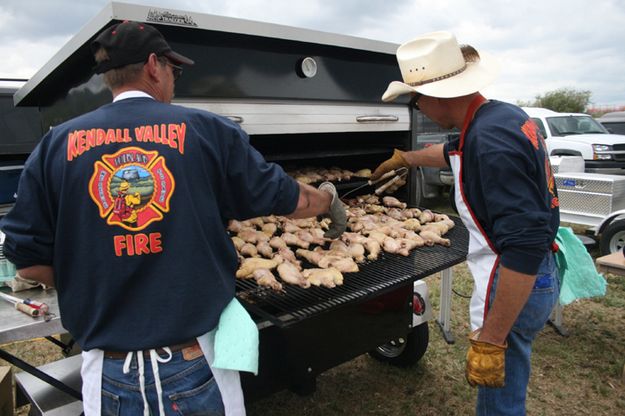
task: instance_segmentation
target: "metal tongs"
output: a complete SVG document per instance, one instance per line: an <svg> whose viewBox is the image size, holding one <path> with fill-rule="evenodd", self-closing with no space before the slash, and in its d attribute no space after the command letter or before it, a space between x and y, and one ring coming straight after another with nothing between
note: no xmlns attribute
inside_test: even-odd
<svg viewBox="0 0 625 416"><path fill-rule="evenodd" d="M341 198L345 198L349 195L364 188L368 186L375 186L385 181L387 182L383 183L375 188L374 193L377 195L379 195L408 175L408 168L402 167L397 169L389 171L376 180L369 180L364 184L355 188L344 194Z"/></svg>

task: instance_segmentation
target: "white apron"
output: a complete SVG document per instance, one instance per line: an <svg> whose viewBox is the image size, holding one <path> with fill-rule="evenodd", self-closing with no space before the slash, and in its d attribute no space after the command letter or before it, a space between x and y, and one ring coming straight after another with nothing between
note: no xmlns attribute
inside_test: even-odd
<svg viewBox="0 0 625 416"><path fill-rule="evenodd" d="M459 215L469 233L469 244L467 258L467 263L474 281L474 288L470 303L470 320L472 330L481 328L486 315L488 306L487 301L489 297L495 272L499 262L499 256L479 224L467 203L464 192L462 178L463 149L465 134L478 108L487 100L480 95L470 103L461 134L458 150L449 153L450 165L454 175L455 191L454 198Z"/></svg>
<svg viewBox="0 0 625 416"><path fill-rule="evenodd" d="M239 371L247 371L257 374L258 364L258 331L256 325L236 299L235 297L223 311L217 328L197 338L200 347L208 363L221 394L226 416L246 416L243 394L240 381ZM101 412L101 384L104 354L102 350L93 349L82 353L83 362L81 369L83 404L84 416L99 416ZM153 370L159 366L153 361ZM158 379L158 370L156 370L154 379ZM163 412L161 403L159 403L160 412ZM160 380L157 384L157 390L160 386ZM143 359L142 354L138 354Z"/></svg>

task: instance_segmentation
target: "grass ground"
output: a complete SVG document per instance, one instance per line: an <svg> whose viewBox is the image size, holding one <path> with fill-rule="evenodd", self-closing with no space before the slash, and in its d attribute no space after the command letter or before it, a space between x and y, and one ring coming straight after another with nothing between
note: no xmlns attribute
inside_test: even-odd
<svg viewBox="0 0 625 416"><path fill-rule="evenodd" d="M317 380L317 390L313 395L302 397L288 391L283 391L263 400L248 405L248 416L312 416L357 415L394 416L419 415L472 415L476 390L468 386L464 378L465 355L467 347L466 336L468 332L468 299L454 294L452 301L452 332L456 340L453 345L446 344L434 320L429 323L430 339L428 350L422 360L412 367L398 368L378 362L365 354L320 375ZM580 300L564 307L563 322L569 333L568 337L561 336L550 326L546 326L535 342L527 406L529 415L543 416L578 415L608 416L625 414L625 277L607 274L608 289L605 297ZM59 349L44 339L1 346L24 360L39 365L61 358ZM453 268L453 289L459 294L471 294L472 280L465 264ZM437 274L426 279L431 292L432 305L437 316L439 308L440 280ZM26 415L29 407L23 407L15 414Z"/></svg>

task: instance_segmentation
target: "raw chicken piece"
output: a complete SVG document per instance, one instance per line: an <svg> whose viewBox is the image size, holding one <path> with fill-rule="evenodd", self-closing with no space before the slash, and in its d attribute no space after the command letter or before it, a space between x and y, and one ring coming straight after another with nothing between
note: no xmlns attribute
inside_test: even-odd
<svg viewBox="0 0 625 416"><path fill-rule="evenodd" d="M270 246L268 242L262 241L264 242L259 242L256 246L258 253L260 253L263 257L268 258L272 258L273 254L273 250L271 246Z"/></svg>
<svg viewBox="0 0 625 416"><path fill-rule="evenodd" d="M398 208L389 208L387 211L387 215L392 218L396 220L402 221L406 219L404 214L402 210Z"/></svg>
<svg viewBox="0 0 625 416"><path fill-rule="evenodd" d="M384 242L384 241L388 236L385 234L381 232L377 231L373 231L369 233L369 238L374 240L380 244L381 246Z"/></svg>
<svg viewBox="0 0 625 416"><path fill-rule="evenodd" d="M426 230L425 231L421 231L419 234L425 241L427 245L439 244L445 246L449 247L451 244L450 240L448 239L443 238L435 232Z"/></svg>
<svg viewBox="0 0 625 416"><path fill-rule="evenodd" d="M380 205L368 204L367 203L364 207L365 211L370 214L372 214L384 212L386 211L386 208Z"/></svg>
<svg viewBox="0 0 625 416"><path fill-rule="evenodd" d="M280 249L279 249L278 253L284 260L289 262L296 266L300 271L301 269L301 262L297 259L295 254L291 249L287 248L282 248Z"/></svg>
<svg viewBox="0 0 625 416"><path fill-rule="evenodd" d="M387 207L394 207L402 209L405 209L407 206L407 204L400 201L396 198L391 196L384 196L382 200L384 205Z"/></svg>
<svg viewBox="0 0 625 416"><path fill-rule="evenodd" d="M248 219L249 223L258 228L262 228L264 224L262 218L258 217L257 218L253 218L249 220Z"/></svg>
<svg viewBox="0 0 625 416"><path fill-rule="evenodd" d="M421 224L418 219L414 218L411 218L406 220L403 224L403 228L410 230L415 231L419 230L421 228Z"/></svg>
<svg viewBox="0 0 625 416"><path fill-rule="evenodd" d="M278 264L278 262L274 260L259 258L245 258L236 273L236 278L248 278L253 277L254 270L263 268L267 269L271 269L275 268Z"/></svg>
<svg viewBox="0 0 625 416"><path fill-rule="evenodd" d="M422 211L420 216L418 218L422 225L429 222L432 222L434 219L434 215L432 211L426 209Z"/></svg>
<svg viewBox="0 0 625 416"><path fill-rule="evenodd" d="M318 265L319 262L323 256L323 254L319 252L315 251L312 251L304 249L297 249L296 252L297 255L305 259L310 263L316 265Z"/></svg>
<svg viewBox="0 0 625 416"><path fill-rule="evenodd" d="M320 245L324 245L327 240L324 236L324 231L320 228L312 228L308 231L312 234L313 238L313 243L316 244Z"/></svg>
<svg viewBox="0 0 625 416"><path fill-rule="evenodd" d="M329 268L327 269L307 269L303 271L303 276L307 279L310 284L317 286L322 286L330 288L336 287L336 285L343 285L343 276L340 271L334 268Z"/></svg>
<svg viewBox="0 0 625 416"><path fill-rule="evenodd" d="M269 269L260 268L262 269L256 269L253 273L253 277L256 281L258 285L262 286L266 286L276 291L282 291L283 288L281 283L279 283Z"/></svg>
<svg viewBox="0 0 625 416"><path fill-rule="evenodd" d="M366 257L370 260L376 260L378 257L381 250L381 247L379 242L371 238L369 238L365 243L365 247L369 253Z"/></svg>
<svg viewBox="0 0 625 416"><path fill-rule="evenodd" d="M302 230L300 229L299 231L295 232L296 237L297 237L301 240L310 243L315 243L315 239L311 233L307 230Z"/></svg>
<svg viewBox="0 0 625 416"><path fill-rule="evenodd" d="M364 244L367 239L368 238L358 233L355 233L345 232L341 235L341 239L350 245L356 243L360 244Z"/></svg>
<svg viewBox="0 0 625 416"><path fill-rule="evenodd" d="M318 226L317 220L313 218L310 218L306 219L292 219L291 222L297 226L303 229L308 228L313 228Z"/></svg>
<svg viewBox="0 0 625 416"><path fill-rule="evenodd" d="M309 249L310 243L306 241L304 241L299 238L294 234L286 232L281 235L281 237L287 245L292 245L300 247L305 249Z"/></svg>
<svg viewBox="0 0 625 416"><path fill-rule="evenodd" d="M399 242L393 238L389 237L386 237L383 242L383 248L385 252L390 253L398 253L398 252L401 248L401 246Z"/></svg>
<svg viewBox="0 0 625 416"><path fill-rule="evenodd" d="M282 248L288 248L288 247L286 243L282 238L278 237L272 237L269 241L270 246L275 249L278 250Z"/></svg>
<svg viewBox="0 0 625 416"><path fill-rule="evenodd" d="M352 257L347 257L335 256L329 255L325 255L319 262L318 266L321 268L334 268L342 272L348 273L349 272L358 272L359 268Z"/></svg>
<svg viewBox="0 0 625 416"><path fill-rule="evenodd" d="M371 171L370 169L361 169L355 172L354 171L354 176L366 178L368 178L370 177L372 172Z"/></svg>
<svg viewBox="0 0 625 416"><path fill-rule="evenodd" d="M443 221L439 222L432 222L428 223L423 226L422 226L420 231L431 231L441 236L445 234L446 234L449 229L449 225Z"/></svg>
<svg viewBox="0 0 625 416"><path fill-rule="evenodd" d="M392 238L396 238L400 236L400 232L399 232L398 228L387 225L386 226L382 226L377 228L376 231L384 234Z"/></svg>
<svg viewBox="0 0 625 416"><path fill-rule="evenodd" d="M358 243L351 243L348 247L348 251L352 258L358 263L362 263L365 259L365 248L362 244Z"/></svg>
<svg viewBox="0 0 625 416"><path fill-rule="evenodd" d="M241 247L240 252L244 257L254 257L258 256L258 251L255 245L250 243L246 243Z"/></svg>
<svg viewBox="0 0 625 416"><path fill-rule="evenodd" d="M237 251L240 251L241 247L245 244L245 241L240 238L236 236L232 236L231 239Z"/></svg>
<svg viewBox="0 0 625 416"><path fill-rule="evenodd" d="M289 221L287 222L285 222L282 227L283 232L290 233L295 233L302 230L303 229Z"/></svg>
<svg viewBox="0 0 625 416"><path fill-rule="evenodd" d="M343 241L339 240L334 240L330 245L330 251L335 251L339 252L348 253L348 247Z"/></svg>
<svg viewBox="0 0 625 416"><path fill-rule="evenodd" d="M238 233L243 228L244 228L243 224L239 221L235 220L230 220L229 224L228 225L227 230L234 233Z"/></svg>
<svg viewBox="0 0 625 416"><path fill-rule="evenodd" d="M243 229L238 233L238 237L249 243L255 244L261 241L269 241L270 237L266 234L262 232L255 230L247 229Z"/></svg>
<svg viewBox="0 0 625 416"><path fill-rule="evenodd" d="M277 270L280 277L284 282L306 288L310 287L310 282L304 278L302 274L298 268L293 264L287 261L277 266Z"/></svg>
<svg viewBox="0 0 625 416"><path fill-rule="evenodd" d="M271 223L266 223L262 226L261 231L271 237L274 235L277 230L277 225L274 223L273 223L269 222Z"/></svg>

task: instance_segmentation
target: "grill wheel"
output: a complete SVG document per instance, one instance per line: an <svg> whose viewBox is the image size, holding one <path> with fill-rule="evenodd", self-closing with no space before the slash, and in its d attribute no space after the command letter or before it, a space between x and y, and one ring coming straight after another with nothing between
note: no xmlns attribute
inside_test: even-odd
<svg viewBox="0 0 625 416"><path fill-rule="evenodd" d="M411 329L411 332L404 337L397 338L386 343L369 352L371 357L379 361L384 362L400 367L404 367L412 365L419 361L426 352L429 341L429 332L428 323L425 322Z"/></svg>

